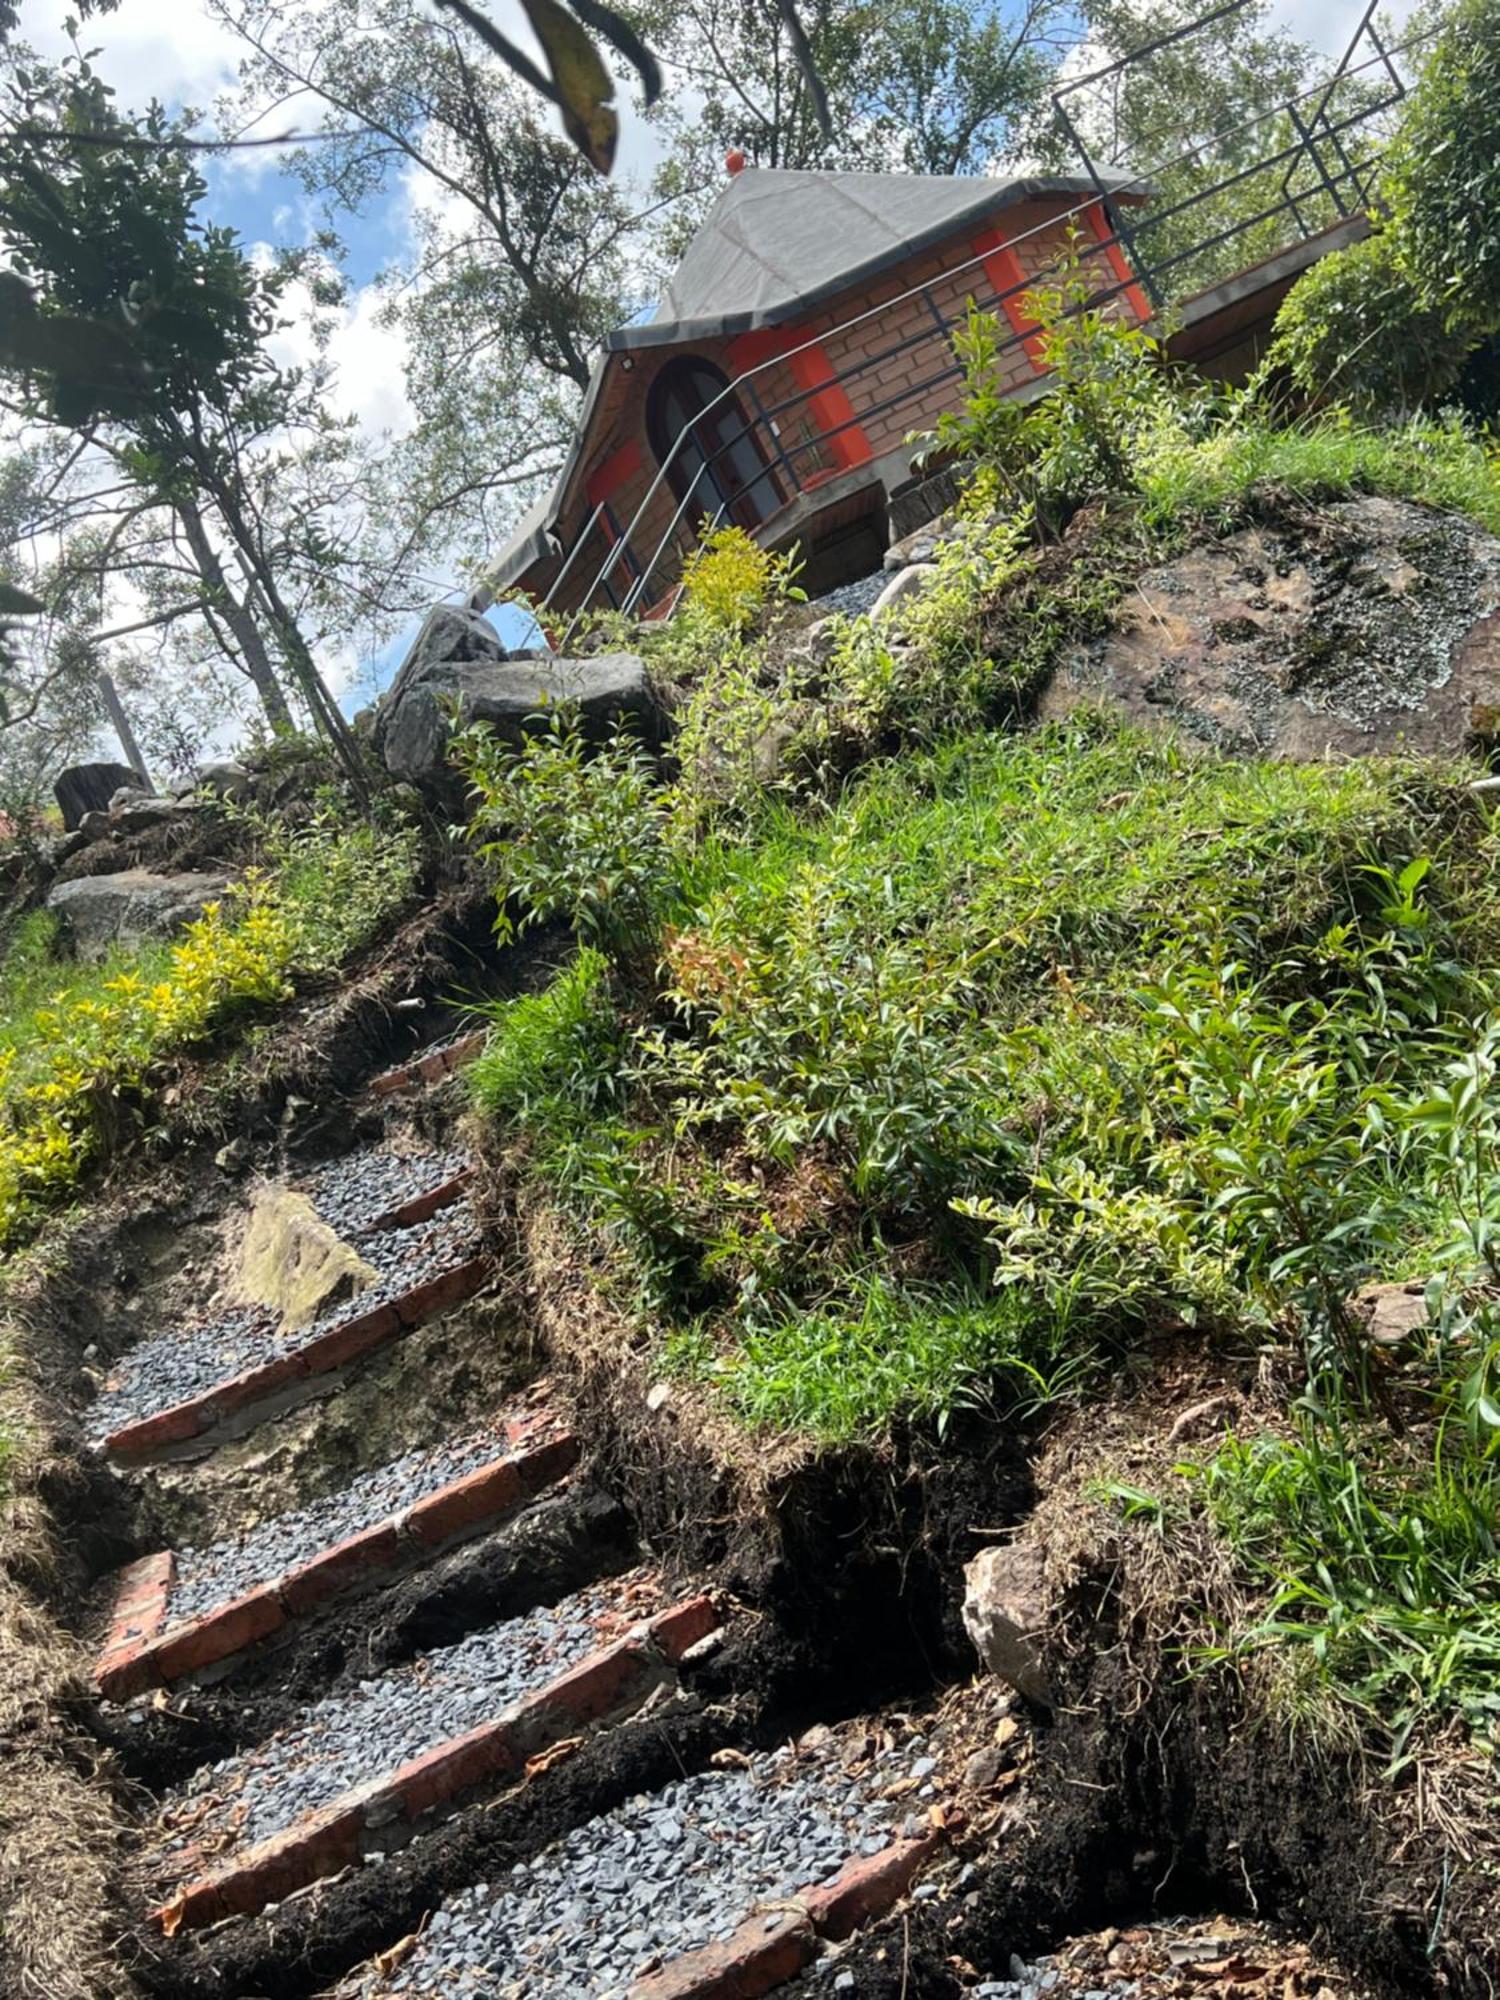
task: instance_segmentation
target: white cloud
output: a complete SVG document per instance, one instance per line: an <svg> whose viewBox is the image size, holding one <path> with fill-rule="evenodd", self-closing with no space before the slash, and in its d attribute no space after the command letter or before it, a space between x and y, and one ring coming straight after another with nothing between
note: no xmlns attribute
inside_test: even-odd
<svg viewBox="0 0 1500 2000"><path fill-rule="evenodd" d="M141 105L154 97L169 105L204 107L235 81L238 52L237 39L190 0L124 0L117 13L84 22L79 38L82 47L101 50L100 70L127 106ZM62 25L68 11L62 0L21 0L19 34L42 56L57 57L70 48Z"/></svg>

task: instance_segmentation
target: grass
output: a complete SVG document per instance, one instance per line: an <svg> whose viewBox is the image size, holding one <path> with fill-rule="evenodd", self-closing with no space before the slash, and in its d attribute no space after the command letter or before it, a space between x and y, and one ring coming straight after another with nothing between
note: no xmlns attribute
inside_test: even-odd
<svg viewBox="0 0 1500 2000"><path fill-rule="evenodd" d="M1190 1495L1262 1588L1265 1615L1242 1643L1298 1651L1400 1758L1411 1730L1457 1722L1477 1744L1492 1740L1500 1390L1500 914L1495 826L1467 792L1473 767L1386 760L1286 766L1195 754L1100 716L1018 733L1016 713L1061 642L1096 625L1140 566L1241 515L1251 486L1270 482L1313 500L1362 488L1459 508L1500 530L1500 479L1486 446L1446 423L1365 432L1337 415L1285 431L1233 398L1227 421L1165 419L1157 393L1133 458L1136 485L1072 567L1024 548L1013 528L975 530L947 561L921 619L847 625L820 667L777 644L774 588L758 635L683 628L671 639L671 679L684 706L681 769L642 812L643 765L624 745L587 760L564 728L515 771L479 770L511 833L486 849L511 913L569 914L589 947L548 992L495 1011L489 1052L472 1073L476 1104L523 1139L528 1169L611 1257L607 1281L671 1368L698 1381L752 1431L842 1440L924 1425L939 1439L959 1410L1009 1417L1088 1394L1145 1331L1195 1328L1216 1341L1293 1343L1305 1360L1307 1408L1262 1439L1231 1441L1190 1475ZM1372 1356L1345 1301L1362 1284L1415 1274L1431 1280L1431 1324L1396 1369ZM786 752L769 768L758 746L774 725ZM1176 1491L1151 1497L1167 1524L1184 1512Z"/></svg>

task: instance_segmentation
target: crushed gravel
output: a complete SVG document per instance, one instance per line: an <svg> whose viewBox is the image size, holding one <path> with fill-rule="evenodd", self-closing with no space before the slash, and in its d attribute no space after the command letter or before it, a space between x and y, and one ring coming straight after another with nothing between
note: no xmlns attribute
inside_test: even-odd
<svg viewBox="0 0 1500 2000"><path fill-rule="evenodd" d="M838 613L850 617L855 617L869 610L891 578L884 569L878 569L871 574L840 586L811 602L807 608L810 613L820 616Z"/></svg>
<svg viewBox="0 0 1500 2000"><path fill-rule="evenodd" d="M320 1215L337 1233L346 1238L363 1235L396 1206L434 1189L472 1167L472 1156L461 1149L398 1155L373 1147L345 1156L306 1181L306 1191Z"/></svg>
<svg viewBox="0 0 1500 2000"><path fill-rule="evenodd" d="M495 1625L304 1709L296 1721L250 1752L203 1768L164 1807L159 1860L166 1875L178 1875L205 1845L220 1860L230 1842L241 1850L288 1827L303 1814L328 1805L348 1789L389 1774L406 1762L504 1712L513 1703L568 1669L660 1604L655 1580L638 1575L590 1586L557 1604Z"/></svg>
<svg viewBox="0 0 1500 2000"><path fill-rule="evenodd" d="M203 1548L186 1547L177 1552L172 1591L168 1603L168 1624L190 1620L261 1585L272 1583L348 1538L398 1514L448 1484L506 1455L506 1440L492 1426L486 1426L428 1449L415 1450L351 1479L328 1497L267 1519L232 1538Z"/></svg>
<svg viewBox="0 0 1500 2000"><path fill-rule="evenodd" d="M390 1994L441 1994L444 2000L470 2000L513 1992L534 2000L618 2000L647 1966L728 1937L753 1910L834 1876L851 1858L880 1852L905 1827L914 1802L884 1800L877 1794L894 1779L915 1774L922 1757L920 1740L886 1752L856 1775L831 1750L811 1757L788 1748L753 1759L749 1769L713 1771L685 1778L584 1825L532 1860L519 1862L498 1882L474 1884L437 1908L409 1957L392 1972L362 1971L338 1991L348 1999L371 2000Z"/></svg>
<svg viewBox="0 0 1500 2000"><path fill-rule="evenodd" d="M478 1255L480 1238L471 1202L462 1198L422 1224L372 1235L361 1245L363 1254L380 1274L375 1284L299 1329L283 1333L275 1315L257 1307L234 1307L180 1329L146 1338L116 1360L103 1391L83 1416L85 1434L96 1445L122 1425L175 1406L242 1372L302 1348L349 1320Z"/></svg>

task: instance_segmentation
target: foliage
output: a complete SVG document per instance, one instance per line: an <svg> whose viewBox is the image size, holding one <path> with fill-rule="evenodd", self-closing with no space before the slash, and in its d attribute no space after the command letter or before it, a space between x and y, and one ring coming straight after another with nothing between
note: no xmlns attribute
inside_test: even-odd
<svg viewBox="0 0 1500 2000"><path fill-rule="evenodd" d="M660 900L670 880L666 840L668 807L656 782L655 763L626 725L599 747L589 746L576 713L560 708L513 748L484 725L474 725L454 738L453 754L478 796L475 829L487 835L478 850L495 872L501 903L497 926L502 937L557 917L570 920L580 940L624 966L636 966L653 951ZM512 898L519 909L514 917L507 906Z"/></svg>
<svg viewBox="0 0 1500 2000"><path fill-rule="evenodd" d="M467 1090L478 1112L489 1118L514 1118L524 1128L555 1143L559 1133L600 1112L615 1096L618 1082L619 1030L609 990L607 959L587 945L580 949L570 965L539 993L520 995L479 1010L490 1026L485 1048L466 1073Z"/></svg>
<svg viewBox="0 0 1500 2000"><path fill-rule="evenodd" d="M791 584L796 570L795 556L766 552L745 529L731 525L716 530L697 543L683 571L684 610L720 632L742 633L761 620L771 602L801 601L803 594Z"/></svg>
<svg viewBox="0 0 1500 2000"><path fill-rule="evenodd" d="M0 1246L14 1243L43 1203L70 1188L98 1149L104 1132L141 1100L161 1059L202 1041L244 1010L282 1003L299 973L326 969L383 921L409 892L415 856L409 840L325 823L288 840L276 869L251 873L193 923L179 942L116 952L101 966L70 966L53 960L51 920L33 917L13 939L0 970Z"/></svg>
<svg viewBox="0 0 1500 2000"><path fill-rule="evenodd" d="M1423 311L1443 315L1454 334L1476 336L1500 328L1500 18L1490 0L1458 0L1446 13L1382 166L1381 194L1390 215L1390 243L1409 287Z"/></svg>
<svg viewBox="0 0 1500 2000"><path fill-rule="evenodd" d="M1380 413L1408 411L1436 400L1456 382L1476 335L1451 331L1444 311L1427 307L1394 255L1395 238L1385 229L1320 259L1296 281L1278 312L1270 362L1286 369L1299 390L1309 398L1334 398L1351 406Z"/></svg>
<svg viewBox="0 0 1500 2000"><path fill-rule="evenodd" d="M1024 403L1007 393L1001 363L1012 342L994 317L970 304L965 325L953 337L966 388L961 409L940 415L935 434L938 445L956 457L978 459L1013 506L1028 508L1043 534L1055 534L1079 503L1099 491L1130 491L1144 441L1165 425L1186 423L1186 409L1161 363L1158 340L1110 298L1101 299L1098 268L1090 270L1075 230L1052 278L1037 284L1021 303L1038 326L1039 359L1050 372L1048 394Z"/></svg>

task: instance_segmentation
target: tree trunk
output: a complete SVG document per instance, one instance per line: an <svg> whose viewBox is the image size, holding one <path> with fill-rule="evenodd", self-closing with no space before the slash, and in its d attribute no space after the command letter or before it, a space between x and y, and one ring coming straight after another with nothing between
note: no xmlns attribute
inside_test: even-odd
<svg viewBox="0 0 1500 2000"><path fill-rule="evenodd" d="M196 504L184 498L174 503L196 563L238 647L247 674L254 685L274 735L292 734L295 723L259 628L248 607L238 599L230 587Z"/></svg>
<svg viewBox="0 0 1500 2000"><path fill-rule="evenodd" d="M107 671L100 669L97 676L100 694L128 764L136 771L145 790L154 793L156 789L112 677Z"/></svg>

